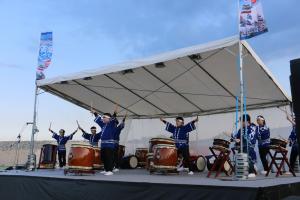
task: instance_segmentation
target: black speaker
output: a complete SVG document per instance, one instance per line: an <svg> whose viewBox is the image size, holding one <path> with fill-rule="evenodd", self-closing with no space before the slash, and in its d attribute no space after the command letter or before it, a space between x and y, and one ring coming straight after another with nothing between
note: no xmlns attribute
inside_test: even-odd
<svg viewBox="0 0 300 200"><path fill-rule="evenodd" d="M295 114L295 115L300 117L300 59L290 60L290 66L291 74L290 79L291 91L293 103L293 110Z"/></svg>
<svg viewBox="0 0 300 200"><path fill-rule="evenodd" d="M290 67L291 73L290 80L291 90L293 105L293 110L295 115L296 129L297 140L299 147L300 145L300 59L290 60ZM300 154L300 148L297 150L299 151L298 153ZM300 158L299 160L299 165L300 163Z"/></svg>

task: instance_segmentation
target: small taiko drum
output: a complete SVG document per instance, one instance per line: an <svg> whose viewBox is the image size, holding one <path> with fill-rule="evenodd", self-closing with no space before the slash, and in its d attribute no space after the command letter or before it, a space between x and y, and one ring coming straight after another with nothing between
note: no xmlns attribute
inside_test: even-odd
<svg viewBox="0 0 300 200"><path fill-rule="evenodd" d="M190 156L190 159L189 159L192 170L192 171L196 171L203 172L205 170L206 166L206 160L204 156L200 155L201 156Z"/></svg>
<svg viewBox="0 0 300 200"><path fill-rule="evenodd" d="M137 157L138 161L138 166L143 167L147 166L146 165L147 160L148 148L136 148L135 156Z"/></svg>
<svg viewBox="0 0 300 200"><path fill-rule="evenodd" d="M176 145L166 144L158 144L153 147L153 167L154 169L165 170L175 170L177 165L177 159L178 161L177 154L177 150L175 146Z"/></svg>
<svg viewBox="0 0 300 200"><path fill-rule="evenodd" d="M213 146L220 147L224 147L222 148L228 149L230 145L230 141L229 141L222 139L214 139L213 144Z"/></svg>
<svg viewBox="0 0 300 200"><path fill-rule="evenodd" d="M124 156L125 154L125 146L123 145L119 145L118 152L118 157L120 161Z"/></svg>
<svg viewBox="0 0 300 200"><path fill-rule="evenodd" d="M121 163L120 165L122 169L133 169L137 168L138 164L138 159L137 157L133 155L128 155L130 156L126 156L122 158Z"/></svg>
<svg viewBox="0 0 300 200"><path fill-rule="evenodd" d="M68 158L68 165L69 169L89 170L92 170L93 168L95 157L95 152L93 147L89 145L79 144L72 144L71 147Z"/></svg>
<svg viewBox="0 0 300 200"><path fill-rule="evenodd" d="M151 170L151 169L153 165L153 153L147 153L147 155L146 166L145 166L147 170Z"/></svg>
<svg viewBox="0 0 300 200"><path fill-rule="evenodd" d="M288 143L288 141L280 138L271 138L270 141L270 146L279 147L286 148Z"/></svg>
<svg viewBox="0 0 300 200"><path fill-rule="evenodd" d="M38 168L41 169L53 169L55 168L56 160L57 145L49 144L44 144L41 149L39 164Z"/></svg>
<svg viewBox="0 0 300 200"><path fill-rule="evenodd" d="M94 158L93 169L98 170L103 168L103 164L101 158L101 149L98 147L93 147L94 151Z"/></svg>
<svg viewBox="0 0 300 200"><path fill-rule="evenodd" d="M169 138L152 138L151 140L150 138L149 145L149 153L153 153L153 148L155 145L162 144L174 145L175 143L173 139Z"/></svg>

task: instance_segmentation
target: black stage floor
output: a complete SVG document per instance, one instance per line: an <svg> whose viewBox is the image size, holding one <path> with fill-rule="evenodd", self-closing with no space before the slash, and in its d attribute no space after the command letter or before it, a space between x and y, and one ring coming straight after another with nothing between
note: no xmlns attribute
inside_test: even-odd
<svg viewBox="0 0 300 200"><path fill-rule="evenodd" d="M220 200L227 199L241 199L245 200L250 199L276 200L277 199L300 199L300 173L297 177L287 176L283 176L276 178L274 173L268 177L260 176L254 179L250 179L243 181L233 180L233 177L206 178L206 172L196 173L192 177L183 172L178 175L150 175L145 169L125 170L121 170L112 176L105 176L99 173L93 175L77 176L69 174L65 176L62 170L57 169L55 170L38 170L34 172L18 171L4 171L0 172L0 199L7 199L11 200L18 199L43 200L54 199L65 200L70 199L75 200L80 199L84 200L117 199L123 200L130 199L170 199L174 200L181 199L216 199Z"/></svg>

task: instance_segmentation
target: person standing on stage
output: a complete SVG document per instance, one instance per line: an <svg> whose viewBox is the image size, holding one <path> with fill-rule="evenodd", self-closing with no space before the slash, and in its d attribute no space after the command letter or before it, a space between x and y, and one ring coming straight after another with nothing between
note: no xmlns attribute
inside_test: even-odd
<svg viewBox="0 0 300 200"><path fill-rule="evenodd" d="M288 139L289 141L289 146L291 146L290 161L290 165L292 170L294 171L295 164L298 156L299 154L299 149L297 140L296 131L296 127L295 118L291 116L286 112L287 116L287 120L291 123L293 128Z"/></svg>
<svg viewBox="0 0 300 200"><path fill-rule="evenodd" d="M249 162L249 173L248 177L251 178L257 177L256 176L255 164L257 160L255 149L255 145L257 140L256 128L256 125L252 123L251 124L251 119L249 115L247 113L245 116L244 114L242 118L243 132L243 152L248 154ZM235 138L236 143L240 143L241 139L241 131L239 128L239 130L235 137L236 139ZM247 129L247 133L246 131Z"/></svg>
<svg viewBox="0 0 300 200"><path fill-rule="evenodd" d="M125 126L125 124L126 114L124 118L123 118L121 123L119 124L118 125L114 135L115 144L114 151L114 168L113 172L117 172L119 171L120 163L120 159L122 158L119 158L119 146L120 136L121 132Z"/></svg>
<svg viewBox="0 0 300 200"><path fill-rule="evenodd" d="M96 117L94 121L100 126L102 130L101 139L101 159L103 160L104 166L104 172L103 170L104 175L113 175L114 159L114 154L115 140L114 140L116 129L117 131L117 119L116 121L117 105L113 115L109 113L104 113L102 116L92 109L91 111L95 116Z"/></svg>
<svg viewBox="0 0 300 200"><path fill-rule="evenodd" d="M55 133L50 127L49 130L53 135L52 138L53 138L57 141L58 147L58 156L59 164L60 168L64 167L66 164L66 149L65 144L69 141L67 140L72 140L73 136L78 130L78 128L71 134L68 136L63 136L65 135L65 131L64 129L60 129L59 132L59 134Z"/></svg>
<svg viewBox="0 0 300 200"><path fill-rule="evenodd" d="M161 118L160 119L166 126L165 130L171 133L172 133L172 138L174 139L178 154L178 155L181 154L183 158L184 167L189 167L188 168L189 172L188 173L189 175L193 175L193 173L189 160L190 155L189 154L189 132L190 132L196 129L195 122L198 122L198 115L197 118L193 120L189 123L185 125L184 124L184 119L181 117L177 117L176 120L176 125L174 125L166 121L165 119ZM183 167L181 167L176 170L180 171L183 171Z"/></svg>
<svg viewBox="0 0 300 200"><path fill-rule="evenodd" d="M83 132L82 137L90 142L89 143L89 144L95 147L98 147L98 143L101 137L101 132L97 133L97 130L95 126L93 126L90 128L91 132L91 134L90 134L85 131L79 126L78 127L82 132L82 134Z"/></svg>
<svg viewBox="0 0 300 200"><path fill-rule="evenodd" d="M270 143L270 129L266 126L266 122L263 116L262 115L258 115L260 116L257 116L257 124L256 131L258 142L258 146L260 158L264 169L264 170L260 173L265 175L266 174L268 170L268 166L267 155L269 150L268 150Z"/></svg>

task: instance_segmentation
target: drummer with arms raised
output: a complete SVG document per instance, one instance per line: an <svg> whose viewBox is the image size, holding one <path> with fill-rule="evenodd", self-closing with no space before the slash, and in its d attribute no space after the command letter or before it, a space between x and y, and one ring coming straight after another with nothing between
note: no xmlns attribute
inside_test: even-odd
<svg viewBox="0 0 300 200"><path fill-rule="evenodd" d="M161 118L160 119L166 126L165 130L171 133L172 133L172 138L174 139L177 150L178 155L182 154L184 167L187 167L189 171L188 174L193 176L193 172L189 161L190 154L189 153L189 132L190 132L196 129L195 122L198 122L198 117L187 124L185 126L183 117L178 116L176 119L176 125L174 125L166 121L165 119ZM183 167L180 167L176 170L181 171L185 170L184 169Z"/></svg>
<svg viewBox="0 0 300 200"><path fill-rule="evenodd" d="M100 126L102 130L101 139L101 159L103 160L104 164L104 172L103 170L104 175L113 175L114 159L115 138L115 133L117 130L117 122L116 115L118 106L116 104L116 108L113 115L109 113L104 113L102 116L95 111L95 110L91 109L91 111L95 116L96 117L94 121Z"/></svg>
<svg viewBox="0 0 300 200"><path fill-rule="evenodd" d="M79 126L79 125L78 123L78 127L82 132L83 133L82 136L83 138L89 141L89 144L95 147L98 147L98 143L101 137L101 132L97 133L97 130L95 126L93 126L90 128L91 134L88 133Z"/></svg>
<svg viewBox="0 0 300 200"><path fill-rule="evenodd" d="M77 128L73 133L68 136L65 136L65 131L64 129L60 129L59 132L59 134L55 133L50 127L49 130L53 135L52 138L53 138L57 141L58 147L58 156L59 164L60 168L64 167L66 164L66 149L65 144L69 141L67 140L72 140L73 136L78 130Z"/></svg>

